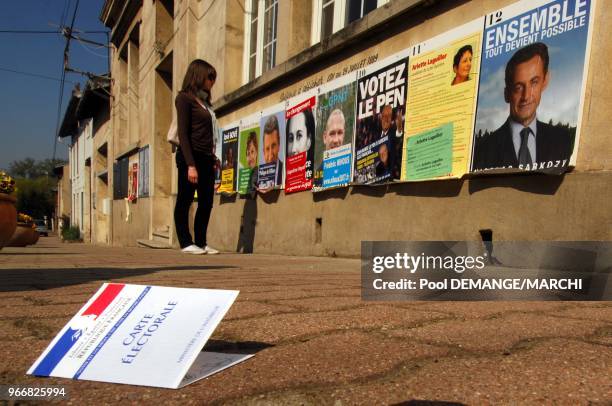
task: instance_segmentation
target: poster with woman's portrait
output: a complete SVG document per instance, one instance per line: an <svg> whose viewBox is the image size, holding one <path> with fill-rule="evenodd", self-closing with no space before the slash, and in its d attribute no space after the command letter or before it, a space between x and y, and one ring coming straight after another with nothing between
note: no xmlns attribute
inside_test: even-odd
<svg viewBox="0 0 612 406"><path fill-rule="evenodd" d="M421 181L434 179L459 178L468 172L479 75L480 49L483 20L479 18L421 43L410 49L410 56L404 139L404 149L401 179L405 181Z"/></svg>
<svg viewBox="0 0 612 406"><path fill-rule="evenodd" d="M260 131L259 122L260 114L258 113L255 115L241 120L240 125L238 171L238 183L237 190L239 194L246 194L251 193L256 186L256 181L258 162L258 155L260 140Z"/></svg>
<svg viewBox="0 0 612 406"><path fill-rule="evenodd" d="M314 171L313 164L315 129L315 120L314 113L316 106L316 98L313 91L289 100L286 112L286 158L285 191L286 194L312 189Z"/></svg>

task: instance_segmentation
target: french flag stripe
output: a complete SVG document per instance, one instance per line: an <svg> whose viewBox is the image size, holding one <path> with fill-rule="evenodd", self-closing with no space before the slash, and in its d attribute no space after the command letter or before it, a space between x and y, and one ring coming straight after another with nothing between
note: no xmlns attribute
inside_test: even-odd
<svg viewBox="0 0 612 406"><path fill-rule="evenodd" d="M125 284L108 284L107 286L98 297L82 314L84 316L91 315L95 315L97 318L104 311L120 292L124 288Z"/></svg>
<svg viewBox="0 0 612 406"><path fill-rule="evenodd" d="M32 375L39 376L49 376L53 370L76 343L82 334L81 330L76 330L69 327L66 331L49 351L34 370ZM86 310L81 314L82 316L93 315L97 317L103 312L118 295L125 285L123 284L109 284Z"/></svg>

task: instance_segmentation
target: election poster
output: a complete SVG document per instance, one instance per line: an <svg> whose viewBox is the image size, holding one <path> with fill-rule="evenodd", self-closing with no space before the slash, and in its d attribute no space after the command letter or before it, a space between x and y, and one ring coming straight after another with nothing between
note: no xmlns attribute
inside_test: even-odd
<svg viewBox="0 0 612 406"><path fill-rule="evenodd" d="M257 113L240 121L239 151L238 168L238 183L237 190L239 194L247 194L252 192L256 186L256 181L258 161L258 149L260 141L260 132L259 121L261 114Z"/></svg>
<svg viewBox="0 0 612 406"><path fill-rule="evenodd" d="M235 192L236 188L236 179L237 163L238 147L239 127L236 125L225 128L222 132L221 180L221 184L218 190L221 193L226 193L230 194Z"/></svg>
<svg viewBox="0 0 612 406"><path fill-rule="evenodd" d="M320 88L317 105L316 116L317 129L315 139L314 161L315 173L313 191L320 191L328 188L346 186L351 182L352 166L353 141L355 125L356 84L354 75L348 75L328 83Z"/></svg>
<svg viewBox="0 0 612 406"><path fill-rule="evenodd" d="M588 0L564 0L540 1L522 1L494 12L485 17L480 85L473 145L472 172L491 171L538 171L561 174L575 164L583 106L593 18L593 2Z"/></svg>
<svg viewBox="0 0 612 406"><path fill-rule="evenodd" d="M238 291L181 288L105 283L56 336L27 372L32 375L57 377L169 388L178 388L249 358L245 355L202 352L202 348L237 297Z"/></svg>
<svg viewBox="0 0 612 406"><path fill-rule="evenodd" d="M402 181L419 181L432 179L459 178L468 172L475 113L481 51L482 17L473 21L412 47L408 73L408 93L406 108L402 170Z"/></svg>
<svg viewBox="0 0 612 406"><path fill-rule="evenodd" d="M258 176L257 183L260 190L269 190L275 188L282 188L284 180L284 167L286 146L285 133L285 103L280 103L263 111L260 121L260 135L261 141L259 149L259 155Z"/></svg>
<svg viewBox="0 0 612 406"><path fill-rule="evenodd" d="M355 145L354 171L353 182L359 184L373 184L400 178L402 153L404 120L407 91L407 69L408 61L407 52L402 52L358 72Z"/></svg>
<svg viewBox="0 0 612 406"><path fill-rule="evenodd" d="M298 192L312 189L314 172L313 169L313 164L315 129L315 120L314 113L316 105L315 90L289 100L286 112L286 159L285 192L286 194Z"/></svg>
<svg viewBox="0 0 612 406"><path fill-rule="evenodd" d="M453 123L447 123L439 127L411 136L406 139L406 148L404 160L405 164L405 176L407 180L425 180L439 177L440 173L447 174L451 172L452 166Z"/></svg>

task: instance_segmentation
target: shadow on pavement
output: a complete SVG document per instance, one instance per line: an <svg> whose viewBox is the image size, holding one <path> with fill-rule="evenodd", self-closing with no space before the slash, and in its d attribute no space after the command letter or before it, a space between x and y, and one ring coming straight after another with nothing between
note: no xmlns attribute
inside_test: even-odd
<svg viewBox="0 0 612 406"><path fill-rule="evenodd" d="M208 340L202 351L241 354L254 354L270 347L274 347L274 345L272 344L260 342L250 341L232 342L224 340L216 340L212 339Z"/></svg>
<svg viewBox="0 0 612 406"><path fill-rule="evenodd" d="M83 255L83 253L61 252L42 252L38 251L36 252L0 252L0 256L4 255L9 256L14 256L33 255Z"/></svg>
<svg viewBox="0 0 612 406"><path fill-rule="evenodd" d="M394 404L393 406L465 406L465 404L456 402L439 401L417 400L411 400Z"/></svg>
<svg viewBox="0 0 612 406"><path fill-rule="evenodd" d="M102 282L124 278L144 275L161 271L238 269L234 266L210 266L185 265L181 266L172 266L137 268L71 268L23 269L9 268L0 270L0 292L21 291L44 290L86 283L94 281L98 281Z"/></svg>

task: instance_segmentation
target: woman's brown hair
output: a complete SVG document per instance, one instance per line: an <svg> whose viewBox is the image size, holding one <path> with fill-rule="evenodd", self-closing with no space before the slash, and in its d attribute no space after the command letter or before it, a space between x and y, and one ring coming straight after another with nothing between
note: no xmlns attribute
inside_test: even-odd
<svg viewBox="0 0 612 406"><path fill-rule="evenodd" d="M201 59L195 59L190 64L185 74L181 90L182 91L189 93L195 96L199 90L204 90L202 87L205 79L216 80L217 73L214 67L207 62ZM210 104L211 102L211 97L209 92L206 102Z"/></svg>

